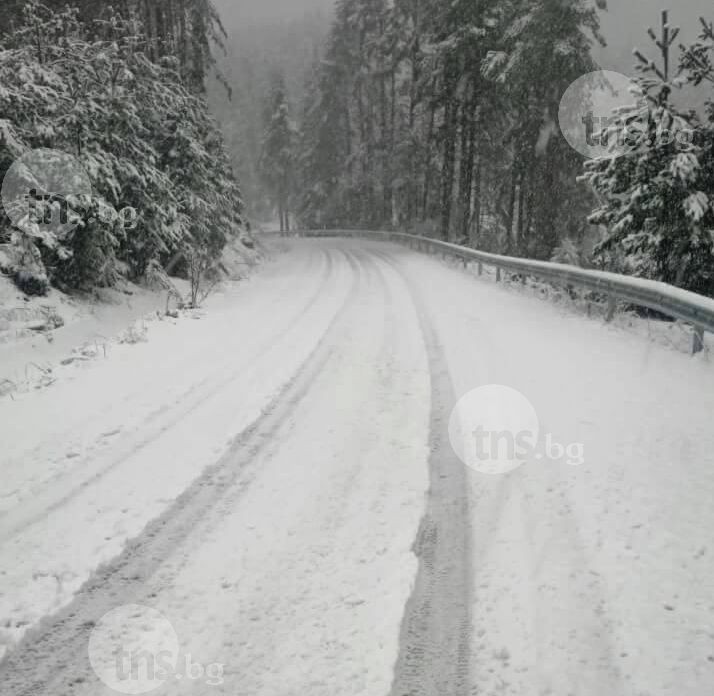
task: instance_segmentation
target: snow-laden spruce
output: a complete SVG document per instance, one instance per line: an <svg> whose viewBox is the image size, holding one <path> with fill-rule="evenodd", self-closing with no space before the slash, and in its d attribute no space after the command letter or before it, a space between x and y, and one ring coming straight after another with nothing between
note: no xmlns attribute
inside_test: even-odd
<svg viewBox="0 0 714 696"><path fill-rule="evenodd" d="M0 221L3 267L29 292L44 293L49 283L68 289L113 285L120 276L139 278L153 262L164 265L175 257L190 259L195 253L217 259L228 237L237 232L241 224L242 202L218 128L209 115L205 101L188 77L179 57L145 37L140 17L122 18L105 9L104 18L86 24L75 9L55 13L36 3L29 3L11 32L0 37L0 176L19 157L30 149L49 148L75 156L91 180L93 198L84 208L79 226L60 235L49 235L30 221L18 227ZM118 218L99 214L101 208L110 206L117 210L134 209L139 217L129 229Z"/></svg>

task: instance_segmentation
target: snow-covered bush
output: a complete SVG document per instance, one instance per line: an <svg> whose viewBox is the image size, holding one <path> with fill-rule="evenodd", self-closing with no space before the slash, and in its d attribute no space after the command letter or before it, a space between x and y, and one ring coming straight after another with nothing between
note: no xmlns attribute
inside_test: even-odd
<svg viewBox="0 0 714 696"><path fill-rule="evenodd" d="M569 238L564 238L559 244L554 251L550 261L557 263L575 266L581 266L581 254L575 242Z"/></svg>
<svg viewBox="0 0 714 696"><path fill-rule="evenodd" d="M119 342L122 344L126 344L133 345L146 342L148 339L148 331L145 325L142 323L137 322L126 330L119 338Z"/></svg>
<svg viewBox="0 0 714 696"><path fill-rule="evenodd" d="M11 236L11 242L6 244L0 244L0 272L10 277L21 291L30 296L44 296L49 292L50 284L39 251L35 245L28 239L16 234Z"/></svg>

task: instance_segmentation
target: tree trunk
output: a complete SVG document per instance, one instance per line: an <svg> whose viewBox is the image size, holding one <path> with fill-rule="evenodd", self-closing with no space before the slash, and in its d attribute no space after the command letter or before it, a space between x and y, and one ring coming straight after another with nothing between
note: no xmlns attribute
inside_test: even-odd
<svg viewBox="0 0 714 696"><path fill-rule="evenodd" d="M482 203L481 199L482 193L482 163L481 154L479 151L476 156L474 180L474 206L472 232L470 242L473 247L478 248L481 241L481 225Z"/></svg>
<svg viewBox="0 0 714 696"><path fill-rule="evenodd" d="M462 124L461 165L460 169L459 198L462 216L461 223L461 235L464 240L470 240L470 229L472 217L474 163L475 157L476 125L477 108L475 94L468 104L468 108L464 108L464 116Z"/></svg>
<svg viewBox="0 0 714 696"><path fill-rule="evenodd" d="M437 106L433 99L430 105L430 116L424 150L423 171L424 169L424 184L421 217L421 221L424 222L428 219L429 200L431 192L431 178L432 174L431 161L431 150L434 137L436 114ZM434 95L437 84L437 79L433 78L429 95Z"/></svg>
<svg viewBox="0 0 714 696"><path fill-rule="evenodd" d="M448 95L445 110L445 137L441 196L441 226L440 230L442 240L448 241L450 237L451 221L455 177L457 128L458 128L458 105L454 96Z"/></svg>
<svg viewBox="0 0 714 696"><path fill-rule="evenodd" d="M517 190L516 177L516 173L512 172L511 177L509 198L507 234L504 252L507 255L511 255L513 248L513 237L515 213Z"/></svg>

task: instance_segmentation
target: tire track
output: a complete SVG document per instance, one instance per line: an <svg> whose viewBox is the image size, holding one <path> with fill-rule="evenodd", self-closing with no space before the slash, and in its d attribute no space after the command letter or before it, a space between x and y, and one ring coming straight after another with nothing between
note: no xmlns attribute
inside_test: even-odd
<svg viewBox="0 0 714 696"><path fill-rule="evenodd" d="M422 299L420 291L402 272L392 256L380 250L372 251L394 268L410 291L419 320L428 357L431 379L430 459L429 464L430 486L427 496L426 509L413 549L419 563L417 575L412 594L406 606L400 634L400 649L390 696L466 696L469 692L471 574L472 570L467 471L450 448L448 441L448 414L454 399L454 390L442 348Z"/></svg>
<svg viewBox="0 0 714 696"><path fill-rule="evenodd" d="M83 418L72 425L69 430L74 431L75 429L86 430L87 424L102 419L117 409L113 400L101 408L92 412L88 420ZM18 465L20 459L25 459L33 456L44 447L53 442L55 435L51 435L37 443L32 450L23 452L20 457L9 460L5 465ZM329 278L332 266L332 260L325 250L321 250L319 262L325 261L326 265L322 271L323 282ZM131 400L150 389L153 383L142 383L140 388L131 391L124 395L124 400ZM192 361L195 360L195 355L189 355L174 365L174 369L179 369L183 366L190 366ZM276 302L289 297L292 291L287 281L286 286L277 297ZM311 255L308 259L308 263L305 272L310 274L315 263L315 256ZM310 296L309 302L313 300L317 293ZM156 412L149 414L150 419Z"/></svg>
<svg viewBox="0 0 714 696"><path fill-rule="evenodd" d="M59 696L73 693L74 688L86 682L91 672L87 654L89 635L96 622L108 611L120 604L144 601L151 604L151 594L145 594L152 578L171 558L179 555L188 536L212 521L209 514L225 497L238 495L249 486L256 472L251 466L298 407L336 348L333 339L350 307L358 297L363 278L360 265L350 253L344 252L352 277L351 287L315 348L292 379L273 400L261 417L235 439L229 450L220 461L208 469L158 518L149 524L138 538L128 543L123 553L109 564L99 569L81 589L71 604L27 634L24 640L0 662L0 693L15 696Z"/></svg>
<svg viewBox="0 0 714 696"><path fill-rule="evenodd" d="M601 577L592 571L573 504L562 485L563 481L554 473L549 485L516 475L500 478L478 504L480 519L489 522L490 529L498 526L510 499L518 497L524 543L523 548L531 596L530 626L537 665L553 662L555 646L550 643L549 623L553 618L547 607L550 601L539 596L550 573L542 571L547 565L558 568L563 559L553 550L564 547L576 551L566 569L562 569L563 580L558 586L561 591L558 598L559 611L567 612L569 606L574 617L581 617L584 604L592 609L586 624L574 624L569 635L569 651L579 659L564 663L558 678L568 675L568 688L576 692L580 690L627 692L627 684L619 666L605 607L605 594ZM543 491L551 486L565 495L557 505L556 525L546 539L537 540L532 533L543 519L535 500L556 494ZM530 680L539 693L561 692L564 683L555 684L545 671L534 673ZM470 541L473 558L487 558L495 542L495 535L489 534ZM480 655L471 657L474 693L481 693L484 683L479 677ZM440 693L407 683L402 690L393 691L392 696ZM479 569L474 566L471 581L472 589L479 585ZM481 338L488 343L487 355L497 350L485 332ZM391 258L387 252L379 251L386 261ZM570 587L571 592L561 592L566 587ZM402 686L398 673L396 683ZM447 690L445 694L460 692Z"/></svg>
<svg viewBox="0 0 714 696"><path fill-rule="evenodd" d="M120 450L107 464L77 485L66 494L41 510L18 521L11 525L4 525L0 537L0 544L5 543L14 536L45 520L47 515L62 507L78 496L89 487L99 481L130 457L135 455L173 428L181 421L186 419L196 410L213 397L217 390L227 388L245 370L247 365L275 350L291 331L317 303L324 292L324 285L334 273L334 261L330 252L323 252L327 262L321 281L306 303L287 325L275 330L247 360L226 374L227 368L235 363L231 359L221 363L219 369L213 370L212 374L178 395L174 404L168 408L164 405L149 414L145 420L146 426L153 426L147 434L127 447ZM91 457L82 464L85 469L91 463ZM69 476L76 476L79 471L76 467ZM0 521L4 517L12 513L0 514ZM157 421L161 422L157 425L152 425ZM56 478L49 482L57 482ZM46 488L47 484L43 484L42 488Z"/></svg>

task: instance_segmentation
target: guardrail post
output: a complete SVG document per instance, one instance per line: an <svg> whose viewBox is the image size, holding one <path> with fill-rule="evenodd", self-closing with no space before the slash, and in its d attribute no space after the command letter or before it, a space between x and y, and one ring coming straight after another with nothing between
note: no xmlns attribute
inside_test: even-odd
<svg viewBox="0 0 714 696"><path fill-rule="evenodd" d="M704 329L700 327L695 326L694 329L693 339L692 354L695 355L703 351L704 349Z"/></svg>
<svg viewBox="0 0 714 696"><path fill-rule="evenodd" d="M496 282L500 282L501 280L501 268L499 267L497 267L496 272Z"/></svg>
<svg viewBox="0 0 714 696"><path fill-rule="evenodd" d="M483 266L482 262L479 261L478 264L478 275L481 276L482 276L483 272Z"/></svg>
<svg viewBox="0 0 714 696"><path fill-rule="evenodd" d="M607 310L605 320L609 324L614 318L616 310L616 300L614 296L609 296L608 301Z"/></svg>

